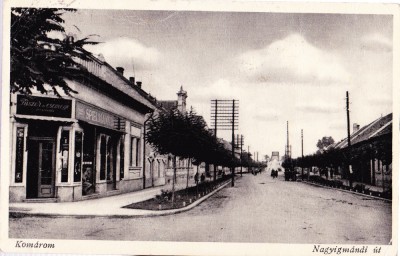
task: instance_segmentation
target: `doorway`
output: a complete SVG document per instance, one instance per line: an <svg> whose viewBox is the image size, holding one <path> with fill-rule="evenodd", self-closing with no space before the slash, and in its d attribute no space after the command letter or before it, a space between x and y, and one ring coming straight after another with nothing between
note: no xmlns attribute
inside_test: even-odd
<svg viewBox="0 0 400 256"><path fill-rule="evenodd" d="M54 197L55 193L55 142L54 138L30 138L29 143L28 165L27 186L27 198L49 198Z"/></svg>
<svg viewBox="0 0 400 256"><path fill-rule="evenodd" d="M107 156L108 154L107 163L107 190L116 190L116 170L117 150L117 142L114 137L109 137L107 145Z"/></svg>

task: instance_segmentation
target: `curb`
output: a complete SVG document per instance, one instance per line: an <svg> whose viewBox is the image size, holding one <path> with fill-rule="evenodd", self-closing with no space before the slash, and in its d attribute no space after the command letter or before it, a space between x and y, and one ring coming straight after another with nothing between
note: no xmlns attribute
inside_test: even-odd
<svg viewBox="0 0 400 256"><path fill-rule="evenodd" d="M357 195L362 196L379 200L381 200L392 203L392 200L380 197L370 195L357 192L349 190L347 190L339 188L332 187L326 186L320 184L314 183L307 181L301 181L301 182L306 184L311 185L317 186L330 189L334 189L340 191L349 193Z"/></svg>
<svg viewBox="0 0 400 256"><path fill-rule="evenodd" d="M185 207L176 209L164 210L155 211L147 210L148 212L141 214L142 213L136 214L77 214L71 214L49 213L30 213L25 211L21 211L15 210L16 211L9 210L9 216L14 216L14 218L28 217L68 217L89 218L96 217L119 218L133 218L152 217L170 215L188 211L194 208L213 195L224 188L231 183L231 180L228 180L218 188Z"/></svg>

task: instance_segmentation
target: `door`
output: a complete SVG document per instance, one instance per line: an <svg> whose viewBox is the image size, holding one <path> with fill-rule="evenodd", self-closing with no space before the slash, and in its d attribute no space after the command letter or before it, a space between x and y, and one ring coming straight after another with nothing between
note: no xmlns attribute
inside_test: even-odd
<svg viewBox="0 0 400 256"><path fill-rule="evenodd" d="M37 194L39 198L54 197L54 177L55 171L54 173L55 167L55 145L54 141L48 141L44 140L42 141L38 141L38 194Z"/></svg>
<svg viewBox="0 0 400 256"><path fill-rule="evenodd" d="M106 148L107 150L106 155L108 156L106 160L107 162L106 167L107 165L107 190L115 190L116 188L116 169L117 149L117 144L115 140L115 138L109 137L110 138L106 141L108 142Z"/></svg>

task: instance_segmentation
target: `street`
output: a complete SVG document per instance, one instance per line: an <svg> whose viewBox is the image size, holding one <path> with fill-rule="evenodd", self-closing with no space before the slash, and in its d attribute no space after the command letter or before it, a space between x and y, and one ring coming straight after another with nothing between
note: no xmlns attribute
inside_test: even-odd
<svg viewBox="0 0 400 256"><path fill-rule="evenodd" d="M326 188L319 187L299 182L283 182L283 174L279 173L278 179L273 179L268 173L264 172L256 176L247 174L236 180L235 187L228 186L220 191L204 202L190 211L178 214L158 217L136 218L84 218L62 217L56 218L46 217L42 218L36 217L10 218L10 238L70 239L152 241L232 242L294 243L389 244L391 239L392 204L383 201Z"/></svg>

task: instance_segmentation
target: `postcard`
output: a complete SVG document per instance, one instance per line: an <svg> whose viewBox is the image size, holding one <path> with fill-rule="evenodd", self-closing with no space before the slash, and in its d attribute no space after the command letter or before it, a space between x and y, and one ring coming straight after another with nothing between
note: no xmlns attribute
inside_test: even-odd
<svg viewBox="0 0 400 256"><path fill-rule="evenodd" d="M3 41L1 125L1 250L7 253L181 255L396 255L398 243L399 103L400 65L399 6L394 4L360 3L302 3L231 1L25 1L5 1L3 11Z"/></svg>

